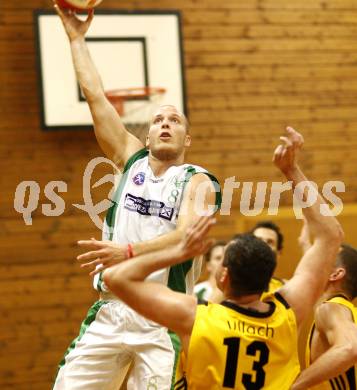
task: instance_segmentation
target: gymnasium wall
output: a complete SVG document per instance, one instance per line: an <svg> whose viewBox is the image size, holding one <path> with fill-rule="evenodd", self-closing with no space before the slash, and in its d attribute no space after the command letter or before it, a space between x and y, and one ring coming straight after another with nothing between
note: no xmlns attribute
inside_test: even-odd
<svg viewBox="0 0 357 390"><path fill-rule="evenodd" d="M178 0L174 1L162 0L104 0L103 7L177 9L182 11L188 106L194 141L187 160L207 167L223 182L228 177L235 176L237 181L285 181L271 163L272 152L287 124L303 131L306 142L302 163L305 172L321 186L328 180L343 180L347 191L340 195L344 203L357 202L357 186L354 179L357 173L357 6L354 0L274 0ZM40 110L37 83L33 14L34 8L51 8L51 0L0 1L0 148L1 152L0 199L1 296L0 313L0 389L48 390L57 365L70 340L77 334L80 322L96 295L91 289L89 276L78 267L75 258L80 251L76 245L76 240L101 236L87 215L71 205L83 203L82 177L86 164L101 153L91 132L77 131L43 132L40 128ZM25 180L37 181L41 189L38 208L33 214L33 225L26 226L21 215L13 209L16 185ZM44 217L40 205L48 202L44 195L44 186L51 180L62 180L68 184L67 192L60 194L65 202L65 213L57 217ZM232 215L221 217L213 235L227 239L240 227L250 224L240 224L239 202L241 193L239 189L234 192ZM347 239L356 245L353 235L355 216L349 218ZM288 237L295 239L298 224L293 220L283 226L294 233ZM95 193L95 200L103 199L110 187L103 187ZM290 205L291 194L282 196L282 205ZM285 271L290 272L290 264Z"/></svg>

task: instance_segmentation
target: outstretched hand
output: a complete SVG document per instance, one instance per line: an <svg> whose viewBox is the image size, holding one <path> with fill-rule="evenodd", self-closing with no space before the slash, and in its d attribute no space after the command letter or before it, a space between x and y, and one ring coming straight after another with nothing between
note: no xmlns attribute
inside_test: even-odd
<svg viewBox="0 0 357 390"><path fill-rule="evenodd" d="M98 241L93 238L90 240L86 240L78 241L78 245L89 250L89 251L78 256L77 260L83 262L80 267L89 269L91 271L90 274L92 276L99 273L105 269L117 264L127 259L127 247L123 245L116 244L111 241Z"/></svg>
<svg viewBox="0 0 357 390"><path fill-rule="evenodd" d="M286 175L297 167L298 157L299 153L302 148L304 141L303 136L291 127L287 127L286 132L286 136L279 137L283 143L278 146L274 152L273 161L278 168Z"/></svg>
<svg viewBox="0 0 357 390"><path fill-rule="evenodd" d="M78 38L83 38L88 30L93 18L94 14L94 9L89 9L87 18L84 21L78 18L74 10L67 9L61 8L55 0L53 0L54 7L62 22L66 32L70 40L73 41Z"/></svg>
<svg viewBox="0 0 357 390"><path fill-rule="evenodd" d="M179 245L184 257L187 259L207 252L214 242L214 239L210 239L206 237L208 233L212 226L216 223L216 219L211 216L203 216L198 219L195 223L188 227L186 232L184 236Z"/></svg>

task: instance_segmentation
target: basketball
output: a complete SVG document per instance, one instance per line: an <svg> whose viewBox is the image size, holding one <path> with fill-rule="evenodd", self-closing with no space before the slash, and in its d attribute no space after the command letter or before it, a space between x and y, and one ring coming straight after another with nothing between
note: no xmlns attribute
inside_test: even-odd
<svg viewBox="0 0 357 390"><path fill-rule="evenodd" d="M57 0L58 5L63 8L68 8L74 10L86 10L94 8L102 2L102 0Z"/></svg>

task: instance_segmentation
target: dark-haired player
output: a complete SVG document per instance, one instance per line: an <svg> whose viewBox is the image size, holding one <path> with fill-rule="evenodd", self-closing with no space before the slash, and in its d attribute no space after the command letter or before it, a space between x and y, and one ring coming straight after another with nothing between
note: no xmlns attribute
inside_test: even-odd
<svg viewBox="0 0 357 390"><path fill-rule="evenodd" d="M217 272L217 283L226 298L219 304L212 303L198 304L197 298L175 292L162 285L145 280L148 275L157 270L183 261L188 256L205 252L209 244L205 238L213 219L202 218L191 227L179 244L155 253L137 257L106 270L103 278L111 290L139 313L175 331L181 337L185 358L185 377L177 378L176 389L185 389L186 383L190 390L224 389L289 389L300 372L297 350L297 333L300 325L322 292L331 270L343 237L340 226L334 217L320 215L320 207L324 200L319 196L315 204L303 211L315 240L298 265L294 275L282 288L264 301L259 298L268 285L276 264L275 256L269 246L252 235L241 235L227 246L223 261ZM289 127L286 136L281 138L283 144L278 146L274 154L274 162L292 183L297 192L301 189L297 185L306 179L297 164L297 154L303 143L302 136Z"/></svg>
<svg viewBox="0 0 357 390"><path fill-rule="evenodd" d="M313 323L308 341L306 352L306 362L307 368L302 373L292 388L296 390L309 388L319 390L357 390L357 308L353 305L352 300L357 297L357 249L343 243L338 254L334 268L329 277L322 299L322 303L317 306Z"/></svg>

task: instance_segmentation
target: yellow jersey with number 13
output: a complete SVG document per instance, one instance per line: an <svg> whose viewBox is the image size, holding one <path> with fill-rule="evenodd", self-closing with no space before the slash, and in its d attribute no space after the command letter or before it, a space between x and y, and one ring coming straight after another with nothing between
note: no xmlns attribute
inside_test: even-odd
<svg viewBox="0 0 357 390"><path fill-rule="evenodd" d="M263 313L254 310L241 307L227 301L220 304L207 303L198 305L189 347L188 353L184 360L184 378L176 378L175 389L204 390L233 389L264 390L288 390L300 372L300 368L297 349L297 329L295 315L290 307L280 294L276 293L266 297L265 302L270 305L270 309Z"/></svg>

